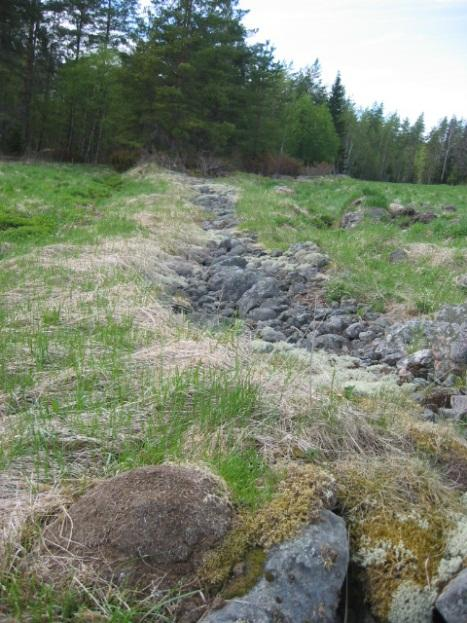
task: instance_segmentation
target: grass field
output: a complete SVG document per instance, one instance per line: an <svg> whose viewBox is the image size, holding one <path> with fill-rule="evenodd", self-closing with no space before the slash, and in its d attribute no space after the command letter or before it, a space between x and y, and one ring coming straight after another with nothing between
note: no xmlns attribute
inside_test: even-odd
<svg viewBox="0 0 467 623"><path fill-rule="evenodd" d="M465 273L467 261L467 187L431 186L367 182L345 178L322 178L310 181L285 181L242 175L234 179L242 191L238 209L244 228L258 233L260 241L269 249L283 249L295 242L310 240L316 241L333 260L333 277L328 288L330 299L348 295L371 303L380 310L390 303L403 304L411 311L428 313L447 303L455 304L465 300L465 293L455 285L455 276ZM340 229L338 225L343 213L357 210L351 203L358 198L364 198L365 207L387 208L391 202L399 202L405 205L413 204L419 211L433 211L440 217L429 224L415 224L403 229L403 220L373 223L369 220L355 229ZM395 264L389 262L390 253L401 248L408 250L411 257L408 261ZM278 185L288 187L293 193L285 195L275 192ZM448 205L455 206L458 211L446 214L441 208Z"/></svg>
<svg viewBox="0 0 467 623"><path fill-rule="evenodd" d="M398 520L393 511L422 514L430 529L458 509L458 496L442 473L448 460L467 461L455 427L417 424L411 417L419 408L393 384L385 388L369 375L364 379L373 390L363 394L344 387L359 372L322 354L311 361L285 352L259 356L238 323L213 330L205 329L172 312L170 289L179 279L170 266L173 255L207 243L210 235L199 227L205 216L190 202L191 191L185 178L145 165L121 177L104 168L30 164L0 164L0 617L8 621L171 621L172 607L184 597L178 592L144 596L67 576L58 588L47 581L41 538L42 525L95 481L137 466L172 461L206 465L226 480L237 508L253 515L271 503L291 463L321 466L339 480L339 501L355 540L369 538L360 521L371 516L386 528ZM296 192L286 199L273 191L279 182L241 175L226 181L239 187L242 226L256 232L267 247L284 248L290 243L311 239L321 244L334 261L329 296L351 293L380 305L401 301L428 312L444 302L458 302L465 296L452 285L453 277L463 269L458 257L464 252L467 211L464 189L366 184L345 179L286 183ZM457 205L459 224L444 218L431 225L402 230L392 224L365 224L349 233L332 226L356 196L364 194L387 202L396 199L429 202L435 210L448 203ZM389 264L386 257L393 248L427 241L430 230L437 245L453 254L447 265L433 266L423 258L400 266ZM445 541L416 533L432 554L433 573ZM397 538L407 529L401 519Z"/></svg>

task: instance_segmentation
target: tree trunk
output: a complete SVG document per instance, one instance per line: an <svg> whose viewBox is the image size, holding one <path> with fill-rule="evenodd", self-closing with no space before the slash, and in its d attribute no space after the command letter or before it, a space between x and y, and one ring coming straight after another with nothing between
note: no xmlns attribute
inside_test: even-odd
<svg viewBox="0 0 467 623"><path fill-rule="evenodd" d="M25 152L31 151L32 131L31 111L34 88L36 52L37 39L40 16L40 0L34 0L31 6L31 14L28 31L26 66L24 82L23 119L24 128L23 132Z"/></svg>

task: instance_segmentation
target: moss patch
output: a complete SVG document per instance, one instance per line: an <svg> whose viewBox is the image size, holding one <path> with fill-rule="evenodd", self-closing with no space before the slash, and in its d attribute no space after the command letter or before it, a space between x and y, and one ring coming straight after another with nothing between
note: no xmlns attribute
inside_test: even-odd
<svg viewBox="0 0 467 623"><path fill-rule="evenodd" d="M317 519L320 511L323 507L328 506L334 497L335 481L328 473L314 465L291 465L288 470L287 476L280 485L278 493L269 504L254 512L240 512L235 520L233 528L220 547L207 557L201 570L200 577L203 583L211 587L225 586L228 595L234 591L237 596L241 590L247 592L261 574L264 561L262 557L267 549L295 535L303 525ZM232 579L232 573L236 565L243 562L245 566L244 574Z"/></svg>
<svg viewBox="0 0 467 623"><path fill-rule="evenodd" d="M448 429L444 430L429 424L417 424L409 427L407 432L410 440L414 445L417 451L442 467L445 474L449 478L458 486L464 489L467 485L467 443L462 439L457 437Z"/></svg>
<svg viewBox="0 0 467 623"><path fill-rule="evenodd" d="M340 466L338 498L344 509L349 527L354 561L360 566L362 580L369 603L375 615L383 620L387 620L394 598L401 586L414 586L423 591L436 575L445 551L447 535L451 525L448 513L454 502L443 495L443 487L422 462L402 460L390 462L382 457L365 462Z"/></svg>
<svg viewBox="0 0 467 623"><path fill-rule="evenodd" d="M223 591L222 596L226 599L231 599L245 595L248 591L254 587L261 576L262 576L266 560L266 552L261 547L257 547L246 553L244 562L238 564L238 568L233 570L234 577L228 582Z"/></svg>

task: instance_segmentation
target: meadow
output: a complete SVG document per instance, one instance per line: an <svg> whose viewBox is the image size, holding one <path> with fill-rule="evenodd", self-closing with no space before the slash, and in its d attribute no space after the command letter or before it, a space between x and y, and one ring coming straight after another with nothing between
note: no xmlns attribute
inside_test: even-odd
<svg viewBox="0 0 467 623"><path fill-rule="evenodd" d="M48 582L41 537L43 525L94 482L135 467L173 461L207 466L226 481L237 510L253 515L273 502L291 463L324 467L337 478L339 503L355 542L362 538L362 518L377 532L369 516L389 533L395 506L407 513L420 513L433 530L459 509L458 496L443 471L451 460L467 463L467 454L456 425L423 425L412 418L421 408L394 385L385 389L368 374L369 392L360 395L339 379L357 374L350 363L338 364L328 355L317 355L313 361L284 351L265 356L256 352L241 321L209 328L192 322L188 314L174 314L172 288L180 282L172 267L173 256L186 257L188 249L204 248L211 236L200 227L206 215L191 202L192 194L187 178L146 164L120 176L104 167L8 163L0 166L0 616L12 621L172 621L171 611L185 596L184 588L149 596L75 578L59 588ZM453 281L465 268L467 201L465 187L431 187L361 182L343 178L285 182L238 174L221 181L238 189L238 212L242 228L255 233L267 249L281 249L304 240L315 240L333 259L327 297L353 296L380 309L403 304L406 314L431 313L443 304L465 301L465 294ZM339 229L339 218L363 195L370 206L386 207L392 200L428 205L442 216L430 224L402 228L395 222L374 223L367 220L356 230ZM430 243L449 261L442 263L420 253L401 265L388 262L391 250ZM442 556L443 536L433 539L433 532L414 535L430 550L434 563ZM458 211L445 217L442 207L455 204ZM285 196L275 191L280 183L294 192Z"/></svg>

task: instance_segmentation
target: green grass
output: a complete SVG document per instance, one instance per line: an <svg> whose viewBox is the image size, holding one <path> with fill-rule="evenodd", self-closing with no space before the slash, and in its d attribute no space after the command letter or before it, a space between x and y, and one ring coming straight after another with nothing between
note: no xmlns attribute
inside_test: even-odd
<svg viewBox="0 0 467 623"><path fill-rule="evenodd" d="M126 205L125 211L116 208L125 200L144 193L165 192L168 184L136 180L119 175L107 168L77 165L23 164L0 163L0 257L26 251L39 245L63 242L76 243L92 243L101 237L130 235L138 229L137 223L129 218L130 212Z"/></svg>
<svg viewBox="0 0 467 623"><path fill-rule="evenodd" d="M0 466L6 477L34 495L57 488L65 505L94 481L140 466L172 461L206 466L225 479L236 507L253 514L273 497L292 457L324 465L333 456L346 456L352 446L347 426L363 449L381 434L389 445L399 412L414 407L401 402L401 396L379 397L368 404L350 388L343 392L331 386L315 397L308 382L310 364L288 355L246 355L242 322L205 330L167 312L158 315L163 289L156 277L166 269L164 252L184 252L188 244L196 243L198 212L188 204L179 183L157 172L141 178L117 175L104 168L61 165L0 164ZM419 311L432 311L442 302L462 299L449 280L457 270L425 265L389 265L387 257L395 246L425 239L430 231L434 240L456 251L460 270L466 208L461 189L405 187L329 179L310 183L289 182L296 194L285 197L274 192L277 181L241 175L232 180L244 190L239 206L243 227L255 231L266 246L283 249L300 240L316 240L334 260L328 296L356 295L380 307L392 300L412 300ZM57 508L32 512L9 553L0 562L0 615L19 621L47 622L109 621L116 623L147 621L172 622L172 607L185 598L183 587L150 597L110 586L69 584L59 588L38 579L32 570L42 527ZM426 201L430 192L436 209L445 203L457 204L459 223L446 219L404 230L393 224L367 224L348 233L334 226L353 200L365 194L368 206L385 208L392 199ZM165 346L176 348L193 350L193 358L174 360L162 353ZM132 217L141 211L148 214L151 231ZM368 414L352 418L355 409L368 409ZM107 264L103 245L111 255ZM155 246L155 256L145 255ZM210 364L202 359L209 352Z"/></svg>
<svg viewBox="0 0 467 623"><path fill-rule="evenodd" d="M405 303L417 312L430 313L445 304L456 304L465 300L465 293L454 284L455 276L465 272L465 257L462 253L467 252L467 192L466 187L430 186L357 181L347 178L326 178L309 181L286 181L286 185L295 192L289 195L277 194L274 189L285 182L249 175L240 175L231 179L241 190L238 212L244 229L258 234L259 239L267 248L284 250L291 244L310 240L316 242L331 258L333 265L327 292L330 299L339 299L345 295L373 304L379 310L387 303ZM357 209L351 202L363 197L363 206L387 208L391 202L400 202L405 205L413 204L421 211L434 211L441 216L428 225L416 224L404 229L402 220L374 223L368 219L359 227L349 230L340 229L338 225L343 213ZM389 263L390 252L412 243L434 243L452 250L453 258L449 265L433 266L427 258L396 263ZM458 209L456 213L442 214L442 206L455 205Z"/></svg>

